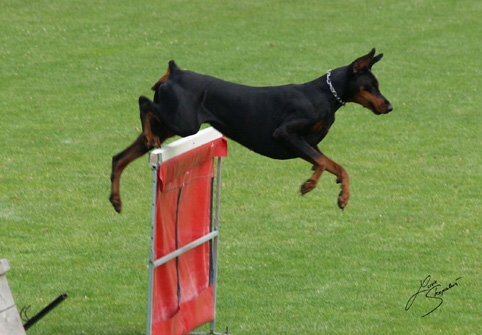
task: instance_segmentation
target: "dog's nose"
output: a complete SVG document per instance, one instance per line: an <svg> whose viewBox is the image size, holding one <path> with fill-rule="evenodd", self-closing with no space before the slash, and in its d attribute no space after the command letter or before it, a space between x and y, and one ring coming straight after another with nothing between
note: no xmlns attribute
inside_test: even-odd
<svg viewBox="0 0 482 335"><path fill-rule="evenodd" d="M393 106L389 103L388 103L387 107L386 111L387 109L387 113L391 112L393 110Z"/></svg>

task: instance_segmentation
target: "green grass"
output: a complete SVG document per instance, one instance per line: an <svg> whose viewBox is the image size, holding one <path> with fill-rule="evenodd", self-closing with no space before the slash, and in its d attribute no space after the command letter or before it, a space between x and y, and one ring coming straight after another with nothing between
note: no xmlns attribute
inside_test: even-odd
<svg viewBox="0 0 482 335"><path fill-rule="evenodd" d="M220 262L217 315L218 332L228 324L232 334L476 334L480 330L482 303L482 248L481 155L480 106L482 1L472 0L460 4L452 0L404 1L153 1L142 3L127 1L45 1L1 0L0 23L0 257L9 259L12 269L6 274L18 306L32 305L31 315L64 291L70 298L31 329L28 334L143 334L145 329L151 186L151 173L145 158L137 161L125 171L121 184L125 213L117 216L108 202L111 156L129 144L139 132L137 96L151 93L149 88L165 71L168 60L174 58L181 67L250 85L271 85L312 80L330 69L347 64L376 46L386 57L374 68L383 92L396 108L390 115L376 117L360 106L350 105L338 111L337 121L320 147L328 156L344 166L351 176L352 198L344 213L335 206L338 189L333 176L325 174L314 191L302 198L297 189L310 174L310 167L301 160L280 162L260 157L231 141L223 167ZM403 308L422 280L429 274L444 286L461 276L460 285L445 293L443 305L431 315L421 318L431 307L427 299L419 298L408 312Z"/></svg>

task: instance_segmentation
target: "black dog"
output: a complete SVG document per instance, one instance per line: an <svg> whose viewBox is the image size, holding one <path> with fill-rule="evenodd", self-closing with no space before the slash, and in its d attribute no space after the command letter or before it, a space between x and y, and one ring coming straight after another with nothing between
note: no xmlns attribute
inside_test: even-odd
<svg viewBox="0 0 482 335"><path fill-rule="evenodd" d="M350 65L338 68L315 80L304 84L267 87L251 87L228 82L209 76L179 69L174 61L170 61L168 71L153 87L155 93L153 102L144 96L139 97L140 115L143 131L136 141L123 151L113 157L111 178L112 186L110 200L116 211L121 213L121 203L119 187L121 173L129 163L155 147L159 147L166 139L175 135L186 136L195 134L203 123L208 123L229 138L262 155L276 159L288 159L300 157L313 165L314 174L301 187L301 193L305 194L314 188L324 170L334 174L341 185L341 191L338 198L338 206L342 209L346 206L350 196L348 175L344 168L327 157L318 149L317 144L325 137L335 118L335 112L347 102L355 102L371 110L376 114L385 114L393 110L392 106L379 91L378 82L371 70L372 66L382 58L383 54L376 56L374 48L370 53L357 59Z"/></svg>

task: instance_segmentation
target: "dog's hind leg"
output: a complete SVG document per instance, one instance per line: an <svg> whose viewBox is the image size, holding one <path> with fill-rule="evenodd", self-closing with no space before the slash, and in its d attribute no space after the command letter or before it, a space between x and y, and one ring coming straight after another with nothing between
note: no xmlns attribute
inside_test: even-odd
<svg viewBox="0 0 482 335"><path fill-rule="evenodd" d="M122 173L126 166L136 159L148 152L152 147L147 146L145 140L144 134L141 134L131 145L121 152L116 155L112 158L111 186L110 201L117 212L120 213L122 208L121 204L120 191L120 178Z"/></svg>
<svg viewBox="0 0 482 335"><path fill-rule="evenodd" d="M153 105L146 97L140 97L139 99L140 117L143 131L131 145L121 152L112 157L111 190L110 201L117 212L120 213L122 208L120 194L120 178L123 171L131 162L145 154L152 149L156 147L160 147L163 142L168 138L174 135L174 133L163 126L159 119L155 114Z"/></svg>
<svg viewBox="0 0 482 335"><path fill-rule="evenodd" d="M146 146L153 148L161 146L161 140L158 136L153 133L152 128L152 123L156 121L160 125L160 120L155 116L153 112L150 111L146 112L141 108L141 121L143 132L145 142Z"/></svg>

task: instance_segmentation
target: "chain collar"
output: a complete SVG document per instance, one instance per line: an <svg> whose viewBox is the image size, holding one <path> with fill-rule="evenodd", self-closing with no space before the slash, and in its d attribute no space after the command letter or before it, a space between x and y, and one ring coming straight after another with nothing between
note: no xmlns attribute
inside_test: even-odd
<svg viewBox="0 0 482 335"><path fill-rule="evenodd" d="M331 73L332 70L330 68L327 73L327 77L326 82L329 87L331 92L333 95L342 106L343 106L346 104L338 95L330 79Z"/></svg>

